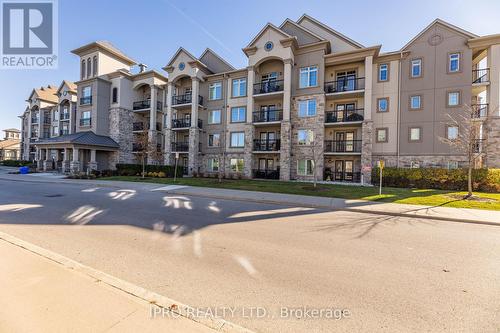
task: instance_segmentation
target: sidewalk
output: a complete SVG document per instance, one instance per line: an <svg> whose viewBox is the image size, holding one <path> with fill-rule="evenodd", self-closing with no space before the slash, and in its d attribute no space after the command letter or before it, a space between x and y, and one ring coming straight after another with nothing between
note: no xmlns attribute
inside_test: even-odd
<svg viewBox="0 0 500 333"><path fill-rule="evenodd" d="M146 302L85 275L67 268L55 262L0 239L0 260L2 267L2 274L0 274L0 286L2 286L2 294L0 298L0 332L163 332L191 332L196 333L215 332L207 327L183 317L173 318L168 316L151 318L151 305Z"/></svg>

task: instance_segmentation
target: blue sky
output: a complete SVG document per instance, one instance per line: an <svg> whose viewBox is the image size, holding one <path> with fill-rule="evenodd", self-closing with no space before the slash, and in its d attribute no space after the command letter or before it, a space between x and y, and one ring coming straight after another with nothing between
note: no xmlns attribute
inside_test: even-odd
<svg viewBox="0 0 500 333"><path fill-rule="evenodd" d="M26 107L25 100L33 88L48 84L58 85L62 79L77 80L79 68L78 58L69 51L94 40L108 40L128 55L152 68L160 70L181 45L198 57L206 47L210 47L237 68L246 66L246 58L241 50L268 21L278 25L286 18L297 19L305 12L366 46L382 44L383 51L397 50L437 17L480 35L500 33L500 21L497 16L500 11L500 1L479 0L471 1L456 0L452 1L422 0L411 4L401 1L336 1L332 0L318 1L303 1L259 0L250 2L233 0L193 1L165 0L59 0L59 68L55 70L0 70L0 129L12 127L20 128L20 121L18 117Z"/></svg>

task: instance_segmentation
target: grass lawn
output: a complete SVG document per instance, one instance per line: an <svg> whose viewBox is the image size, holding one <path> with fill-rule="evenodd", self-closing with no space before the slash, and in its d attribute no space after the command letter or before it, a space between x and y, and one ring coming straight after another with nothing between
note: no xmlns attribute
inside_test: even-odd
<svg viewBox="0 0 500 333"><path fill-rule="evenodd" d="M219 188L257 191L327 197L331 197L349 199L360 199L373 201L423 205L496 210L500 210L500 193L489 193L473 192L482 200L463 200L459 199L467 192L461 192L436 190L392 188L383 188L383 194L378 196L378 187L369 187L340 185L318 184L316 189L309 183L275 181L243 180L224 180L219 184L218 179L206 178L180 178L174 183L172 178L144 178L133 176L115 176L111 177L98 178L101 180L111 180L183 185Z"/></svg>

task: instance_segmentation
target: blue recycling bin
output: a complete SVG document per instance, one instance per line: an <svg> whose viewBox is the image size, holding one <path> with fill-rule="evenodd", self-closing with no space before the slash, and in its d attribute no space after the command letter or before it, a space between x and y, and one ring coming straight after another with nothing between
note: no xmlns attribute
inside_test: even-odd
<svg viewBox="0 0 500 333"><path fill-rule="evenodd" d="M20 174L28 174L29 172L29 167L25 166L21 167L19 169Z"/></svg>

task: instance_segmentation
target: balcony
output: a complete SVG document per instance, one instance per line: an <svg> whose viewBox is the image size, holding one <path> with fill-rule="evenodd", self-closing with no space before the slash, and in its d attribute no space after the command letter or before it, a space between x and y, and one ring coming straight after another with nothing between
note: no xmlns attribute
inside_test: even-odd
<svg viewBox="0 0 500 333"><path fill-rule="evenodd" d="M272 179L279 180L280 178L280 173L279 169L277 170L257 169L256 170L252 170L253 174L253 178L264 179Z"/></svg>
<svg viewBox="0 0 500 333"><path fill-rule="evenodd" d="M151 129L150 128L150 124L148 121L147 123L141 122L134 122L133 125L133 130L134 132L138 132ZM157 122L156 125L156 131L160 131L162 130L162 126L160 122Z"/></svg>
<svg viewBox="0 0 500 333"><path fill-rule="evenodd" d="M176 105L191 104L192 102L192 93L187 93L185 94L172 96L172 105ZM199 105L203 105L203 97L199 95L198 96L198 103Z"/></svg>
<svg viewBox="0 0 500 333"><path fill-rule="evenodd" d="M141 101L137 101L133 103L133 111L142 110L150 109L151 107L151 100L145 100ZM157 106L156 104L157 110L157 111L162 110L162 108L163 106L161 101L157 101Z"/></svg>
<svg viewBox="0 0 500 333"><path fill-rule="evenodd" d="M360 78L354 77L347 77L345 78L334 81L329 82L325 82L324 89L326 94L340 93L357 91L365 89L365 77Z"/></svg>
<svg viewBox="0 0 500 333"><path fill-rule="evenodd" d="M188 152L189 150L189 142L174 142L172 143L171 144L171 148L172 152Z"/></svg>
<svg viewBox="0 0 500 333"><path fill-rule="evenodd" d="M138 143L132 143L132 152L136 153L138 152L142 152L144 149L142 144Z"/></svg>
<svg viewBox="0 0 500 333"><path fill-rule="evenodd" d="M87 96L85 97L81 97L80 100L80 105L91 105L92 103L92 96Z"/></svg>
<svg viewBox="0 0 500 333"><path fill-rule="evenodd" d="M191 119L189 118L182 118L180 119L173 119L172 122L172 127L173 129L190 128L191 126ZM200 119L198 119L198 128L202 129L202 120Z"/></svg>
<svg viewBox="0 0 500 333"><path fill-rule="evenodd" d="M490 69L488 68L484 68L486 69L476 69L472 71L472 83L475 84L479 84L488 83L489 81L489 75Z"/></svg>
<svg viewBox="0 0 500 333"><path fill-rule="evenodd" d="M355 122L359 122L364 120L364 109L354 109L352 110L331 111L327 111L326 114L325 119L325 123L332 123Z"/></svg>
<svg viewBox="0 0 500 333"><path fill-rule="evenodd" d="M281 121L283 118L283 111L280 109L273 109L275 110L255 111L253 113L253 122L256 123L261 123L274 122Z"/></svg>
<svg viewBox="0 0 500 333"><path fill-rule="evenodd" d="M61 130L59 131L59 135L68 135L69 133L69 129L64 129L66 130Z"/></svg>
<svg viewBox="0 0 500 333"><path fill-rule="evenodd" d="M362 144L362 140L344 140L340 141L332 140L327 140L329 141L325 141L325 153L361 153Z"/></svg>
<svg viewBox="0 0 500 333"><path fill-rule="evenodd" d="M353 182L357 183L361 182L361 172L341 172L337 171L333 172L328 168L326 169L325 170L324 179L327 180L341 182Z"/></svg>
<svg viewBox="0 0 500 333"><path fill-rule="evenodd" d="M38 124L39 120L39 118L37 117L32 117L31 119L31 123L34 124Z"/></svg>
<svg viewBox="0 0 500 333"><path fill-rule="evenodd" d="M91 118L83 118L81 119L80 120L80 126L91 126Z"/></svg>
<svg viewBox="0 0 500 333"><path fill-rule="evenodd" d="M44 118L44 122L43 120L44 125L50 125L51 123L51 119L49 118Z"/></svg>
<svg viewBox="0 0 500 333"><path fill-rule="evenodd" d="M62 113L60 117L61 122L62 121L65 121L70 119L70 114L68 113Z"/></svg>
<svg viewBox="0 0 500 333"><path fill-rule="evenodd" d="M486 118L488 114L488 109L489 105L487 104L473 104L472 106L471 104L472 112L472 118L476 119L479 118Z"/></svg>
<svg viewBox="0 0 500 333"><path fill-rule="evenodd" d="M268 81L264 81L254 84L253 89L253 94L255 95L272 93L284 91L284 80L270 80Z"/></svg>
<svg viewBox="0 0 500 333"><path fill-rule="evenodd" d="M262 152L263 151L279 151L280 149L280 141L279 139L269 140L264 140L257 139L253 140L253 150L256 151Z"/></svg>

